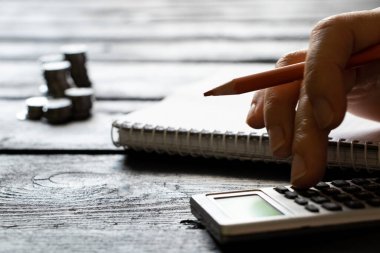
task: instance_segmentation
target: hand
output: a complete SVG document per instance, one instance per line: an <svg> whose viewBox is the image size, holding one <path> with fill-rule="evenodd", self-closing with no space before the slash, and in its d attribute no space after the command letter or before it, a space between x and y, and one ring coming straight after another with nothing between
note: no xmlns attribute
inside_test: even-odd
<svg viewBox="0 0 380 253"><path fill-rule="evenodd" d="M287 55L280 59L276 65L278 67L305 61L305 71L303 80L259 91L254 95L251 108L248 114L247 123L254 128L266 127L270 138L270 144L274 156L284 158L293 154L291 178L291 183L297 187L310 187L317 183L323 176L326 165L328 137L329 132L341 123L347 110L359 116L374 120L380 121L380 62L371 63L356 69L346 70L345 66L351 55L368 47L380 43L380 8L372 10L348 13L337 15L320 21L312 31L308 50L295 52Z"/></svg>

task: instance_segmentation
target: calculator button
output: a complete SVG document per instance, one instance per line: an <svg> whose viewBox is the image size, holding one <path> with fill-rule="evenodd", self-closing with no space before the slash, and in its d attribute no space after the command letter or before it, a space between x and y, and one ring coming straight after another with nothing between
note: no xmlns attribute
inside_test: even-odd
<svg viewBox="0 0 380 253"><path fill-rule="evenodd" d="M345 180L335 180L331 182L333 183L332 184L337 187L349 186L348 185L350 184Z"/></svg>
<svg viewBox="0 0 380 253"><path fill-rule="evenodd" d="M322 192L327 195L330 196L334 196L341 193L342 192L335 188L325 188L327 189L323 189Z"/></svg>
<svg viewBox="0 0 380 253"><path fill-rule="evenodd" d="M309 202L307 200L301 197L297 197L295 200L296 203L300 205L305 205Z"/></svg>
<svg viewBox="0 0 380 253"><path fill-rule="evenodd" d="M289 199L295 199L298 195L296 192L288 191L286 192L285 193L285 197Z"/></svg>
<svg viewBox="0 0 380 253"><path fill-rule="evenodd" d="M334 198L337 202L338 201L342 202L352 200L352 198L349 194L345 193L342 193L335 195Z"/></svg>
<svg viewBox="0 0 380 253"><path fill-rule="evenodd" d="M319 212L318 206L317 208L315 205L309 204L305 206L305 209L311 212Z"/></svg>
<svg viewBox="0 0 380 253"><path fill-rule="evenodd" d="M277 186L273 189L276 191L282 194L283 194L288 191L289 191L288 188L287 188L284 186Z"/></svg>
<svg viewBox="0 0 380 253"><path fill-rule="evenodd" d="M374 207L380 207L380 198L375 198L367 200L367 204L368 204Z"/></svg>
<svg viewBox="0 0 380 253"><path fill-rule="evenodd" d="M318 196L321 194L318 191L310 189L302 190L298 189L296 190L299 195L306 197Z"/></svg>
<svg viewBox="0 0 380 253"><path fill-rule="evenodd" d="M373 198L374 196L371 192L365 191L361 191L363 192L359 192L354 194L356 198L357 197L359 199L364 200L368 200Z"/></svg>
<svg viewBox="0 0 380 253"><path fill-rule="evenodd" d="M365 185L370 183L369 180L362 178L355 178L351 180L351 182L357 185Z"/></svg>
<svg viewBox="0 0 380 253"><path fill-rule="evenodd" d="M330 187L327 183L323 182L320 182L314 187L319 190L325 189Z"/></svg>
<svg viewBox="0 0 380 253"><path fill-rule="evenodd" d="M315 197L311 197L311 200L316 203L320 204L323 203L331 201L327 198L323 196L313 196Z"/></svg>
<svg viewBox="0 0 380 253"><path fill-rule="evenodd" d="M350 193L356 193L361 191L361 188L357 186L351 185L347 186L345 186L341 188L344 191Z"/></svg>
<svg viewBox="0 0 380 253"><path fill-rule="evenodd" d="M355 200L352 200L344 202L345 205L350 208L355 209L360 209L365 207L363 203L359 201Z"/></svg>
<svg viewBox="0 0 380 253"><path fill-rule="evenodd" d="M342 207L338 204L333 202L329 202L327 203L323 203L322 206L324 208L331 211L338 211L342 210Z"/></svg>

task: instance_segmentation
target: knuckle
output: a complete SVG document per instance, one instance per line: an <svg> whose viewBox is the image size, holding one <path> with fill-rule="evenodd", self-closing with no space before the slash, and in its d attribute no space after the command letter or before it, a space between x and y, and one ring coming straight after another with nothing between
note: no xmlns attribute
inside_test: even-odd
<svg viewBox="0 0 380 253"><path fill-rule="evenodd" d="M339 29L342 27L344 27L347 22L347 15L345 15L339 14L341 15L336 15L325 18L319 21L314 27L311 32L311 37L317 37L324 33L325 31L333 29Z"/></svg>
<svg viewBox="0 0 380 253"><path fill-rule="evenodd" d="M288 65L296 63L299 58L301 51L293 51L295 52L287 53L287 54L282 56L276 63L276 66L279 67Z"/></svg>

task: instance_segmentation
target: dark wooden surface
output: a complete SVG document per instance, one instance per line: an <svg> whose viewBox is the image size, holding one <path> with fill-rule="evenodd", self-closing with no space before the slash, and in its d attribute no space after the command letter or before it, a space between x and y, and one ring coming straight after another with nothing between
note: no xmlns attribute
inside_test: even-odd
<svg viewBox="0 0 380 253"><path fill-rule="evenodd" d="M248 73L271 68L278 57L289 51L306 47L309 31L320 18L343 12L373 8L380 4L375 0L335 1L265 0L184 1L162 0L126 1L74 0L67 1L43 0L0 0L0 185L0 252L206 252L243 251L242 247L220 247L190 213L189 200L192 194L285 184L289 181L289 167L272 164L197 159L130 153L113 147L110 137L110 123L121 115L156 103L179 86L189 85L215 74L227 71ZM38 86L43 83L37 59L41 55L57 52L60 46L67 43L86 43L89 48L89 68L96 92L97 99L92 119L55 126L40 122L16 120L16 113L23 109L25 98L38 94ZM281 251L304 252L378 252L380 248L378 241L379 232L361 231L357 234L328 237L317 235L307 238L294 237L287 240L263 241L248 246L250 251L256 251L265 246L268 253L281 246ZM332 171L327 174L327 179L342 177L341 173ZM351 177L353 173L346 173L344 177Z"/></svg>

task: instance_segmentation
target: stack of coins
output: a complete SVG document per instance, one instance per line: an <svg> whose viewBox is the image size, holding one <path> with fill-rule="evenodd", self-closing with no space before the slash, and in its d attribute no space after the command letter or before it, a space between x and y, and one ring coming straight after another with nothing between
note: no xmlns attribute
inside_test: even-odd
<svg viewBox="0 0 380 253"><path fill-rule="evenodd" d="M91 111L94 99L94 91L91 87L91 82L87 74L86 61L86 47L83 45L68 45L61 48L62 54L56 54L46 55L39 58L46 85L40 85L40 92L46 97L32 97L26 100L26 109L16 115L21 120L29 119L34 120L45 118L48 123L55 124L60 124L65 123L71 120L78 120L85 119L91 116Z"/></svg>
<svg viewBox="0 0 380 253"><path fill-rule="evenodd" d="M91 114L91 110L94 97L94 92L92 88L70 88L65 91L65 96L71 100L72 104L72 115L73 119L78 120L84 119L88 118Z"/></svg>
<svg viewBox="0 0 380 253"><path fill-rule="evenodd" d="M61 48L61 52L64 54L65 60L69 61L72 67L71 72L71 76L74 82L77 87L91 87L91 82L88 76L87 72L86 61L87 61L86 57L87 47L84 45L66 45Z"/></svg>
<svg viewBox="0 0 380 253"><path fill-rule="evenodd" d="M41 56L38 60L42 67L42 65L47 63L58 62L64 61L65 57L61 54L49 54L47 55ZM40 93L46 96L52 95L49 92L49 91L47 86L45 82L44 84L39 85L39 89Z"/></svg>
<svg viewBox="0 0 380 253"><path fill-rule="evenodd" d="M66 98L59 98L57 99L53 98L49 98L43 108L43 114L47 121L52 124L60 124L68 122L71 118L72 114L72 104L70 100Z"/></svg>
<svg viewBox="0 0 380 253"><path fill-rule="evenodd" d="M31 97L26 100L27 112L27 118L33 120L39 120L42 118L43 114L43 108L46 104L47 102L47 98L45 97Z"/></svg>
<svg viewBox="0 0 380 253"><path fill-rule="evenodd" d="M42 65L43 73L48 89L48 94L56 98L64 97L64 94L65 90L71 87L69 83L67 78L70 68L70 63L67 61L62 61L58 62L49 62Z"/></svg>

